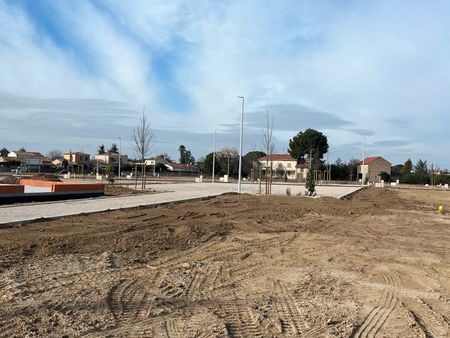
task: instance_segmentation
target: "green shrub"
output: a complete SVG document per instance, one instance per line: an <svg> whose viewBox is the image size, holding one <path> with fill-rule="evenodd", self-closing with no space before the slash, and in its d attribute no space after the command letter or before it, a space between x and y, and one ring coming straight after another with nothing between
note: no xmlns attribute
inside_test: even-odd
<svg viewBox="0 0 450 338"><path fill-rule="evenodd" d="M315 191L315 182L313 177L312 170L308 170L307 176L306 179L305 187L309 194L309 195L313 195L313 194Z"/></svg>

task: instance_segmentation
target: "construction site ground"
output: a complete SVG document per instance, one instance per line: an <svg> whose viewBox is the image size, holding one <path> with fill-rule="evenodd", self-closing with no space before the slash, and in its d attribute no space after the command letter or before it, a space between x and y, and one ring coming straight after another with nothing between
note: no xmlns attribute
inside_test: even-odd
<svg viewBox="0 0 450 338"><path fill-rule="evenodd" d="M350 200L288 196L225 195L188 202L67 217L0 229L0 337L294 337L448 337L450 313L450 215L438 213L435 208L440 204L450 209L450 192L405 190L397 191L371 188L358 193Z"/></svg>

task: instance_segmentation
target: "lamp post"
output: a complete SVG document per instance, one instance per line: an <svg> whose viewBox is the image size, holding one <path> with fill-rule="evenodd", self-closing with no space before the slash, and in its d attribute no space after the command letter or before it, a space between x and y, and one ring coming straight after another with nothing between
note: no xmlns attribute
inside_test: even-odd
<svg viewBox="0 0 450 338"><path fill-rule="evenodd" d="M241 192L241 181L242 161L242 154L243 134L243 130L244 110L244 106L245 98L242 96L238 96L237 98L242 100L241 119L240 138L239 157L238 186L238 194L242 193Z"/></svg>
<svg viewBox="0 0 450 338"><path fill-rule="evenodd" d="M120 136L118 137L119 141L119 153L118 170L118 177L120 181L121 173L121 138Z"/></svg>
<svg viewBox="0 0 450 338"><path fill-rule="evenodd" d="M364 174L365 168L365 137L363 137L363 152L362 169L361 171L362 175L362 180L361 184L364 185L365 177L365 172Z"/></svg>
<svg viewBox="0 0 450 338"><path fill-rule="evenodd" d="M214 132L214 143L213 156L213 160L212 177L212 183L214 183L215 177L215 161L216 145L216 133L218 129L215 129Z"/></svg>

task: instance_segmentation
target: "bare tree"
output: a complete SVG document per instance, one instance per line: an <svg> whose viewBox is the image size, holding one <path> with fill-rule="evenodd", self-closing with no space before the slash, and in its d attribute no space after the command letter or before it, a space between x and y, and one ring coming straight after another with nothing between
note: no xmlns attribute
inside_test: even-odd
<svg viewBox="0 0 450 338"><path fill-rule="evenodd" d="M45 155L52 160L61 159L63 159L63 153L62 151L57 149L52 149L54 150L51 150Z"/></svg>
<svg viewBox="0 0 450 338"><path fill-rule="evenodd" d="M147 119L145 115L145 108L142 113L142 117L139 122L138 126L133 129L133 146L139 159L143 162L149 152L150 148L155 142L155 137L151 129L150 124Z"/></svg>
<svg viewBox="0 0 450 338"><path fill-rule="evenodd" d="M262 129L261 142L263 149L266 153L266 194L271 194L271 186L273 166L273 162L271 157L274 152L275 146L272 140L273 134L273 130L274 122L273 117L271 117L269 113L269 108L267 104L266 109L266 121L265 125ZM269 179L267 176L267 170L269 167L269 157L270 159L270 168Z"/></svg>
<svg viewBox="0 0 450 338"><path fill-rule="evenodd" d="M142 113L142 117L139 122L138 126L133 129L133 145L136 152L137 156L141 161L142 165L142 188L145 189L145 177L146 173L145 164L145 158L149 152L151 147L155 142L155 137L151 129L150 123L148 121L145 115L145 108Z"/></svg>
<svg viewBox="0 0 450 338"><path fill-rule="evenodd" d="M267 157L266 163L268 167L268 158L273 154L275 146L274 145L272 139L274 122L273 117L270 116L269 111L268 104L266 107L266 121L265 125L262 129L261 141L261 145L263 149L267 156Z"/></svg>

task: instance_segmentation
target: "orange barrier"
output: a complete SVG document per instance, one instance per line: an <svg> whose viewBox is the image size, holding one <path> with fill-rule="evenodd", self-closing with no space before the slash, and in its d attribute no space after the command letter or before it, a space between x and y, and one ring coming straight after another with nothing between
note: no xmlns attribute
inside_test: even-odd
<svg viewBox="0 0 450 338"><path fill-rule="evenodd" d="M47 181L27 179L21 179L20 182L21 185L24 185L36 187L50 187L52 192L75 192L90 191L88 192L95 191L104 191L104 184L94 183L95 184L85 183L71 183L61 182Z"/></svg>
<svg viewBox="0 0 450 338"><path fill-rule="evenodd" d="M24 186L22 185L6 185L0 184L0 194L11 194L20 193L24 193Z"/></svg>
<svg viewBox="0 0 450 338"><path fill-rule="evenodd" d="M23 185L31 186L36 187L52 187L53 184L58 183L58 182L46 181L39 180L25 179L20 179L20 184ZM64 183L62 182L60 182L60 183Z"/></svg>
<svg viewBox="0 0 450 338"><path fill-rule="evenodd" d="M65 183L57 183L52 186L52 192L71 192L90 191L104 191L104 184L85 184Z"/></svg>

